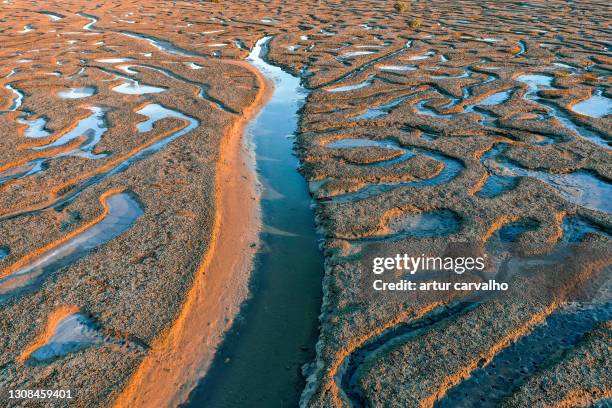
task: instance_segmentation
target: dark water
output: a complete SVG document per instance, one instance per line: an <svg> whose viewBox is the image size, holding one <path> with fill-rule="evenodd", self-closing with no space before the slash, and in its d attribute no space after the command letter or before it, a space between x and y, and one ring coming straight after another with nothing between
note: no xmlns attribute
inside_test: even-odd
<svg viewBox="0 0 612 408"><path fill-rule="evenodd" d="M592 329L600 322L610 320L612 316L612 303L563 307L552 313L543 324L539 325L529 334L523 337L498 354L489 364L474 371L471 377L450 390L444 398L436 403L436 407L496 407L503 398L511 394L513 390L532 375L538 372L544 367L562 356L564 351L573 347L582 339L585 333Z"/></svg>
<svg viewBox="0 0 612 408"><path fill-rule="evenodd" d="M609 198L612 194L612 184L594 172L586 170L578 170L567 173L551 173L544 170L533 170L525 168L503 156L509 145L503 144L498 144L482 156L481 161L489 172L489 177L478 195L486 198L495 197L515 187L520 177L528 177L535 178L547 184L567 200L573 203L593 210L612 213L612 202Z"/></svg>
<svg viewBox="0 0 612 408"><path fill-rule="evenodd" d="M565 352L575 347L584 337L586 333L592 330L601 322L612 319L612 303L606 300L583 303L576 302L564 304L548 316L544 322L497 354L488 364L473 371L471 376L451 389L435 406L440 408L473 407L498 407L503 399L511 395L522 383L562 358ZM587 234L598 234L609 237L606 229L585 218L578 216L564 218L563 225L564 234L556 253L564 251L563 244L581 242ZM513 242L524 232L537 228L536 220L526 219L505 225L498 232L499 240L503 242ZM608 281L610 269L602 271L602 279Z"/></svg>
<svg viewBox="0 0 612 408"><path fill-rule="evenodd" d="M311 202L306 183L298 171L298 160L293 154L293 140L291 136L297 128L297 112L307 95L298 79L265 62L260 53L265 53L267 39L262 39L257 44L248 60L275 83L274 95L248 128L255 149L258 177L263 186L261 205L264 228L260 236L262 248L257 255L251 283L252 296L243 307L240 317L226 336L208 373L192 393L184 407L296 407L304 384L300 367L314 358L322 293L323 259L318 247Z"/></svg>
<svg viewBox="0 0 612 408"><path fill-rule="evenodd" d="M517 241L520 236L524 233L528 231L534 230L540 225L537 221L533 219L526 219L518 221L509 223L500 228L496 235L501 242L511 243Z"/></svg>
<svg viewBox="0 0 612 408"><path fill-rule="evenodd" d="M358 369L371 358L376 358L381 350L406 341L419 335L450 319L455 318L477 308L480 302L460 302L455 304L440 307L423 317L414 321L400 323L384 331L379 335L369 340L355 350L343 361L337 380L341 389L350 402L351 406L358 407L364 406L365 400L358 385Z"/></svg>

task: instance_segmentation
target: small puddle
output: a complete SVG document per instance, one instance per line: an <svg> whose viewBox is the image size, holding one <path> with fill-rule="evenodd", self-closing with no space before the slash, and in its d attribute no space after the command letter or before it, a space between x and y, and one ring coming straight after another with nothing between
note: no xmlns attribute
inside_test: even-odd
<svg viewBox="0 0 612 408"><path fill-rule="evenodd" d="M489 43L493 43L502 42L505 40L501 38L478 38L473 41L475 41Z"/></svg>
<svg viewBox="0 0 612 408"><path fill-rule="evenodd" d="M5 258L10 254L10 250L8 247L4 246L0 246L0 260L4 259Z"/></svg>
<svg viewBox="0 0 612 408"><path fill-rule="evenodd" d="M28 126L24 132L24 136L28 138L40 138L49 136L51 134L46 128L47 120L43 117L39 117L35 119L29 120L25 117L21 117L17 120L19 124L20 123Z"/></svg>
<svg viewBox="0 0 612 408"><path fill-rule="evenodd" d="M494 174L490 174L482 188L477 194L479 197L488 198L493 198L513 189L518 185L518 179L514 177L506 176L501 176Z"/></svg>
<svg viewBox="0 0 612 408"><path fill-rule="evenodd" d="M91 346L102 343L102 337L96 332L94 324L81 313L76 313L65 317L58 323L51 338L43 345L31 353L29 359L38 362L48 362Z"/></svg>
<svg viewBox="0 0 612 408"><path fill-rule="evenodd" d="M90 22L85 25L81 28L87 31L91 31L94 29L94 25L98 22L98 18L92 15L91 15L84 13L78 13L80 16L90 20Z"/></svg>
<svg viewBox="0 0 612 408"><path fill-rule="evenodd" d="M48 11L39 11L39 13L46 15L53 21L57 21L60 20L66 16L54 12Z"/></svg>
<svg viewBox="0 0 612 408"><path fill-rule="evenodd" d="M90 159L95 159L107 156L105 155L98 155L91 153L108 129L106 125L105 110L99 107L90 107L91 115L78 121L77 125L54 141L46 145L32 148L35 150L41 150L61 146L67 144L80 137L85 136L85 140L81 146L71 151L54 156L56 158L69 156L77 156Z"/></svg>
<svg viewBox="0 0 612 408"><path fill-rule="evenodd" d="M137 95L150 94L163 92L167 89L148 85L144 85L135 80L128 79L126 82L112 88L112 91L123 94L133 95Z"/></svg>
<svg viewBox="0 0 612 408"><path fill-rule="evenodd" d="M96 88L92 86L87 87L71 88L68 90L58 92L58 96L63 99L79 99L89 97L96 93Z"/></svg>
<svg viewBox="0 0 612 408"><path fill-rule="evenodd" d="M564 63L554 62L553 65L557 67L567 69L573 72L580 70L578 67Z"/></svg>
<svg viewBox="0 0 612 408"><path fill-rule="evenodd" d="M509 243L516 242L521 235L526 232L535 230L539 225L538 221L531 219L527 219L508 223L501 227L494 235L495 239L502 243Z"/></svg>
<svg viewBox="0 0 612 408"><path fill-rule="evenodd" d="M414 71L418 68L414 65L381 65L383 66L378 66L379 69L387 71Z"/></svg>
<svg viewBox="0 0 612 408"><path fill-rule="evenodd" d="M21 165L11 168L5 170L0 173L0 185L1 185L10 180L19 179L24 177L28 177L36 174L46 169L45 163L45 159L35 159L25 164Z"/></svg>
<svg viewBox="0 0 612 408"><path fill-rule="evenodd" d="M266 54L270 36L257 41L247 60L275 84L273 95L246 130L255 148L257 173L263 188L261 202L263 229L260 236L262 250L257 253L251 280L251 297L243 306L239 317L225 337L208 372L191 394L185 407L261 406L297 406L305 381L301 372L302 365L314 359L322 294L321 287L324 260L319 250L311 199L304 179L298 171L299 162L293 153L293 138L287 137L297 131L298 111L309 93L300 85L300 79L267 62Z"/></svg>
<svg viewBox="0 0 612 408"><path fill-rule="evenodd" d="M30 24L24 26L23 30L19 31L21 33L26 33L34 31L34 29L32 25Z"/></svg>
<svg viewBox="0 0 612 408"><path fill-rule="evenodd" d="M518 47L519 45L519 51L512 57L518 57L522 55L526 52L526 48L527 48L525 41L521 40L520 39L517 43Z"/></svg>
<svg viewBox="0 0 612 408"><path fill-rule="evenodd" d="M511 176L500 175L489 171L489 174L483 186L476 194L477 196L485 198L493 198L513 189L518 185L518 178ZM502 144L498 144L493 146L490 150L483 154L480 160L482 165L487 168L486 164L493 160L505 150L506 146Z"/></svg>
<svg viewBox="0 0 612 408"><path fill-rule="evenodd" d="M456 114L446 115L439 113L434 109L428 106L430 102L436 101L439 98L428 98L422 100L418 102L414 105L414 109L416 110L419 115L430 116L434 118L444 118L448 116L456 116Z"/></svg>
<svg viewBox="0 0 612 408"><path fill-rule="evenodd" d="M513 90L508 90L493 94L480 101L476 105L488 106L497 105L505 102L509 99L513 92Z"/></svg>
<svg viewBox="0 0 612 408"><path fill-rule="evenodd" d="M246 51L250 51L249 49L243 41L239 39L235 39L233 42L235 47L238 49Z"/></svg>
<svg viewBox="0 0 612 408"><path fill-rule="evenodd" d="M133 61L133 59L131 58L101 58L103 59L98 59L95 61L102 63L114 64L119 63L123 63L131 61Z"/></svg>
<svg viewBox="0 0 612 408"><path fill-rule="evenodd" d="M144 353L147 349L143 344L128 340L110 336L102 332L101 327L90 319L84 313L70 313L57 322L49 339L42 345L33 351L27 358L28 364L46 364L72 353L94 346L110 345L132 352Z"/></svg>
<svg viewBox="0 0 612 408"><path fill-rule="evenodd" d="M30 362L46 363L64 356L103 342L101 336L96 332L95 327L82 313L74 313L62 319L58 324L49 341L40 347L33 351L29 358Z"/></svg>
<svg viewBox="0 0 612 408"><path fill-rule="evenodd" d="M0 304L4 303L15 296L34 290L50 275L80 259L94 249L116 237L132 227L136 221L144 212L134 195L126 192L120 192L104 198L105 213L100 221L78 233L66 241L51 247L41 254L28 261L24 266L6 276L0 278Z"/></svg>
<svg viewBox="0 0 612 408"><path fill-rule="evenodd" d="M585 217L577 216L564 217L562 227L564 234L562 238L563 242L574 243L583 241L587 234L598 234L606 237L612 239L612 236L609 230L604 227L593 222Z"/></svg>
<svg viewBox="0 0 612 408"><path fill-rule="evenodd" d="M370 108L364 113L360 115L353 117L352 120L361 120L378 118L384 116L388 114L396 107L409 98L409 96L402 96L391 101L387 103L381 105L375 108Z"/></svg>
<svg viewBox="0 0 612 408"><path fill-rule="evenodd" d="M171 109L169 109L161 105L153 103L155 104L149 104L135 112L145 116L148 118L146 120L137 124L137 130L141 133L150 132L153 128L155 123L165 118L178 118L187 120L189 118Z"/></svg>
<svg viewBox="0 0 612 408"><path fill-rule="evenodd" d="M117 67L117 68L129 75L134 75L138 74L138 72L131 69L132 65L121 65ZM109 74L110 76L112 73L112 72L108 70L102 69L102 71ZM117 74L117 77L125 79L127 79L122 76L118 76Z"/></svg>
<svg viewBox="0 0 612 408"><path fill-rule="evenodd" d="M193 70L198 70L203 68L204 67L193 62L189 62L187 63L186 63L189 68Z"/></svg>
<svg viewBox="0 0 612 408"><path fill-rule="evenodd" d="M419 214L405 215L390 220L387 226L388 231L384 233L370 236L355 241L359 242L382 241L388 242L398 240L408 237L414 237L421 238L445 236L457 232L461 226L461 221L457 214L449 210L439 210L435 211L424 212Z"/></svg>
<svg viewBox="0 0 612 408"><path fill-rule="evenodd" d="M354 51L352 52L348 52L343 54L338 57L338 59L346 59L355 58L353 57L368 55L376 53L373 51Z"/></svg>
<svg viewBox="0 0 612 408"><path fill-rule="evenodd" d="M435 54L435 52L431 51L428 52L420 55L414 55L407 58L408 61L415 61L427 59L433 57Z"/></svg>
<svg viewBox="0 0 612 408"><path fill-rule="evenodd" d="M368 86L372 84L374 80L375 75L369 75L367 79L361 82L356 84L336 87L330 88L325 91L335 93L338 92L346 92L355 90L363 88Z"/></svg>
<svg viewBox="0 0 612 408"><path fill-rule="evenodd" d="M539 91L539 89L552 89L552 84L554 79L555 78L549 75L539 74L523 74L515 79L528 85L529 91L529 96L531 96Z"/></svg>
<svg viewBox="0 0 612 408"><path fill-rule="evenodd" d="M482 124L488 126L493 126L497 118L479 107L486 106L492 106L504 103L505 102L510 99L514 91L515 90L508 90L496 93L489 96L479 102L464 107L464 112L471 112L475 113L480 116Z"/></svg>
<svg viewBox="0 0 612 408"><path fill-rule="evenodd" d="M15 96L8 110L9 112L11 111L15 111L20 108L23 102L24 96L24 94L13 86L12 84L7 84L6 83L5 88L12 92Z"/></svg>
<svg viewBox="0 0 612 408"><path fill-rule="evenodd" d="M598 90L595 94L586 100L585 100L573 105L571 109L575 112L584 115L596 118L601 118L608 115L612 115L612 101L610 98L603 96L602 90Z"/></svg>

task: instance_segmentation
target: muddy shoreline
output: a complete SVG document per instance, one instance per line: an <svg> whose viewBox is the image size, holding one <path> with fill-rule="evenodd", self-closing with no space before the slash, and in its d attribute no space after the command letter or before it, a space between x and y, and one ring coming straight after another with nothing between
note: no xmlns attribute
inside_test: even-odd
<svg viewBox="0 0 612 408"><path fill-rule="evenodd" d="M273 87L259 72L243 62L232 62L250 71L258 78L260 89L254 103L244 110L225 136L217 166L215 196L216 205L212 241L196 273L195 279L178 316L169 329L162 333L152 346L151 350L114 404L119 407L175 406L185 401L190 392L205 374L225 333L232 325L241 305L248 296L248 282L260 230L259 195L254 167L254 154L245 143L244 132L249 121L254 117L269 98Z"/></svg>
<svg viewBox="0 0 612 408"><path fill-rule="evenodd" d="M386 406L431 406L453 404L458 394L463 405L496 404L495 390L472 400L462 394L503 362L508 386L499 392L509 406L599 403L610 398L609 319L589 297L609 275L612 216L610 210L612 117L610 19L605 2L553 0L522 3L459 1L406 2L407 11L378 1L288 3L284 2L121 2L42 4L27 0L6 0L0 13L3 22L0 79L0 248L0 289L9 295L0 302L0 388L76 388L80 405L179 404L205 370L247 291L249 267L236 262L236 253L252 256L251 237L258 229L250 221L266 200L247 188L252 176L240 159L239 113L263 100L261 79L241 62L260 38L270 36L268 62L297 76L310 93L299 113L295 160L286 175L298 168L308 183L324 256L323 298L315 360L302 370L307 382L300 404L307 407ZM466 241L475 255L491 250L491 274L511 278L514 290L457 313L445 312L465 294L375 297L370 293L371 257L408 253L439 255ZM565 345L555 362L532 357L527 370L511 357L546 334L544 321L583 327L572 337L552 339ZM252 340L244 356L216 354L241 393L249 393ZM596 308L597 325L583 323L590 313L563 314L574 300ZM536 255L551 263L536 276L518 273ZM557 272L547 254L574 253L577 263L555 258L566 267ZM273 375L284 380L297 373L298 358ZM282 359L279 347L261 354L270 367ZM261 233L288 238L262 221ZM272 120L270 129L282 131L286 114ZM74 242L81 249L73 258L65 254ZM609 299L609 286L594 298ZM165 384L157 400L156 380ZM73 349L60 341L77 338ZM262 382L272 369L257 375Z"/></svg>

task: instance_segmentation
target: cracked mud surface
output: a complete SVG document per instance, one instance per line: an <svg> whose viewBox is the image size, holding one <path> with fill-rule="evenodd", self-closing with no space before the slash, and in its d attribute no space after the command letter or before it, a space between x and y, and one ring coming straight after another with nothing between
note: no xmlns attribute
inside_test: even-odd
<svg viewBox="0 0 612 408"><path fill-rule="evenodd" d="M405 13L394 12L392 2L262 3L169 3L105 2L100 4L8 1L0 12L3 63L0 67L0 279L16 271L32 257L95 224L104 213L103 194L123 190L136 197L144 212L132 227L75 262L54 272L31 291L0 305L1 324L0 382L10 388L78 388L80 406L110 406L138 367L148 347L175 319L212 235L216 164L224 133L257 98L255 74L237 64L260 37L274 34L267 59L301 78L311 92L302 110L296 150L317 205L317 222L325 238L326 271L317 358L305 371L309 381L301 399L305 406L441 406L504 356L580 297L585 286L609 279L611 215L610 200L612 122L610 80L610 8L603 2L417 2ZM466 293L426 294L407 297L371 297L364 285L370 257L409 252L441 253L449 242L471 243L477 252L508 231L513 222L522 225L512 237L521 256L560 251L567 242L574 257L560 272L546 264L532 277L518 272L508 294L458 308ZM521 379L495 401L462 399L465 407L499 403L505 406L587 406L612 398L609 370L609 314L603 313L553 358L525 371L510 364L508 375ZM22 364L20 357L57 317L56 309L73 304L113 338L140 345L136 349L101 343L36 364ZM173 111L158 121L139 113L153 103ZM61 139L80 121L92 117L92 130ZM149 154L137 152L192 125L188 130ZM603 290L592 305L608 311L611 292Z"/></svg>

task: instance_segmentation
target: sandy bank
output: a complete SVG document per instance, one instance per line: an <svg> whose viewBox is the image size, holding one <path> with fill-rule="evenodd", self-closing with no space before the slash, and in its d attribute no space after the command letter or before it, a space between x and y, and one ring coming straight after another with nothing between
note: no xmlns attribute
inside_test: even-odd
<svg viewBox="0 0 612 408"><path fill-rule="evenodd" d="M175 406L186 400L190 392L205 373L225 332L229 329L240 306L248 294L248 280L252 267L252 261L257 248L253 243L257 242L260 225L259 203L253 154L243 142L242 136L249 121L254 117L270 96L272 87L258 71L245 62L223 61L227 63L238 65L252 72L258 79L260 89L254 103L243 111L240 117L225 135L217 165L215 183L215 211L213 233L208 251L204 255L179 315L170 328L160 335L153 345L151 351L141 364L115 402L115 407L160 407Z"/></svg>

